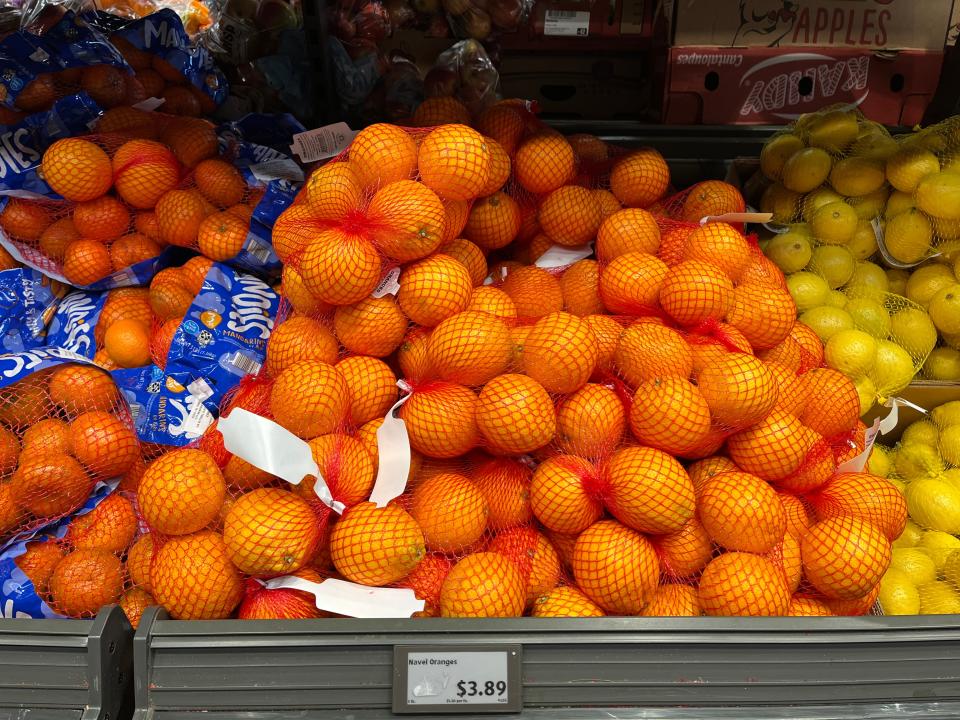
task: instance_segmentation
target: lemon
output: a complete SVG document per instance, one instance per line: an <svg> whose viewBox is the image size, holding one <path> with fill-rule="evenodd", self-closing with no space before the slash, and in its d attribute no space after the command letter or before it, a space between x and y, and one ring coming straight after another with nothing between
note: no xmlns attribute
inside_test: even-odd
<svg viewBox="0 0 960 720"><path fill-rule="evenodd" d="M952 240L946 240L940 243L937 247L938 254L937 261L952 266L955 275L960 281L960 239L954 239Z"/></svg>
<svg viewBox="0 0 960 720"><path fill-rule="evenodd" d="M840 309L845 309L848 299L846 294L840 290L831 290L826 305Z"/></svg>
<svg viewBox="0 0 960 720"><path fill-rule="evenodd" d="M846 301L845 309L852 317L855 328L868 333L878 339L885 339L889 334L891 323L890 317L883 304L869 297L852 297Z"/></svg>
<svg viewBox="0 0 960 720"><path fill-rule="evenodd" d="M794 273L787 277L787 287L800 312L826 304L830 289L825 279L814 273L802 271Z"/></svg>
<svg viewBox="0 0 960 720"><path fill-rule="evenodd" d="M935 581L937 577L937 569L935 563L927 553L922 550L911 547L897 547L892 549L890 567L905 574L914 585L922 585Z"/></svg>
<svg viewBox="0 0 960 720"><path fill-rule="evenodd" d="M910 353L912 357L922 358L927 356L937 343L937 330L928 314L921 309L908 307L892 315L890 337Z"/></svg>
<svg viewBox="0 0 960 720"><path fill-rule="evenodd" d="M930 418L933 424L937 427L947 427L945 426L960 424L960 400L954 400L940 405L930 411Z"/></svg>
<svg viewBox="0 0 960 720"><path fill-rule="evenodd" d="M908 193L896 190L889 195L884 213L884 217L888 219L896 216L909 209L915 207L912 193Z"/></svg>
<svg viewBox="0 0 960 720"><path fill-rule="evenodd" d="M901 495L905 495L906 489L907 484L902 480L894 477L886 478L886 479L890 484L894 486Z"/></svg>
<svg viewBox="0 0 960 720"><path fill-rule="evenodd" d="M883 268L873 262L865 261L858 261L855 266L853 274L846 285L846 289L856 295L868 295L888 292L889 281Z"/></svg>
<svg viewBox="0 0 960 720"><path fill-rule="evenodd" d="M818 147L808 147L797 151L785 161L782 171L782 182L784 187L796 193L807 193L821 185L828 179L832 164L832 159L828 153Z"/></svg>
<svg viewBox="0 0 960 720"><path fill-rule="evenodd" d="M916 208L912 208L888 220L884 229L884 244L889 254L896 260L902 263L915 263L925 258L930 252L933 236L933 228L929 219Z"/></svg>
<svg viewBox="0 0 960 720"><path fill-rule="evenodd" d="M832 202L844 200L843 196L826 186L822 186L804 196L803 203L802 214L805 221L809 222L816 211L821 207Z"/></svg>
<svg viewBox="0 0 960 720"><path fill-rule="evenodd" d="M942 336L945 344L951 348L960 350L960 334L954 334L944 333Z"/></svg>
<svg viewBox="0 0 960 720"><path fill-rule="evenodd" d="M868 195L883 187L885 179L884 166L881 162L861 157L851 156L838 161L834 165L829 176L830 185L839 193L848 197L858 197Z"/></svg>
<svg viewBox="0 0 960 720"><path fill-rule="evenodd" d="M921 480L935 479L942 474L944 467L938 451L935 446L924 444L901 445L897 453L895 464L897 474L912 485Z"/></svg>
<svg viewBox="0 0 960 720"><path fill-rule="evenodd" d="M772 180L780 180L784 163L791 156L804 147L803 141L795 135L788 133L783 133L772 138L764 144L760 156L760 164L763 175Z"/></svg>
<svg viewBox="0 0 960 720"><path fill-rule="evenodd" d="M836 289L846 284L852 276L854 271L856 262L849 250L844 247L835 245L825 245L814 249L808 269L820 275L824 278L831 289Z"/></svg>
<svg viewBox="0 0 960 720"><path fill-rule="evenodd" d="M871 192L861 196L854 197L850 197L847 202L853 207L858 217L862 220L871 220L876 217L881 217L884 212L889 194L889 190L887 186L884 185Z"/></svg>
<svg viewBox="0 0 960 720"><path fill-rule="evenodd" d="M942 170L960 170L960 154L955 152L942 156L940 163Z"/></svg>
<svg viewBox="0 0 960 720"><path fill-rule="evenodd" d="M822 342L826 342L837 332L853 328L853 321L850 315L844 309L826 306L819 306L802 313L799 318L800 322L811 328L815 332Z"/></svg>
<svg viewBox="0 0 960 720"><path fill-rule="evenodd" d="M949 347L940 347L934 349L929 355L923 366L922 371L924 378L932 381L943 382L960 383L960 351Z"/></svg>
<svg viewBox="0 0 960 720"><path fill-rule="evenodd" d="M951 534L960 533L960 491L947 482L934 478L922 478L911 482L907 487L906 497L909 514L921 526Z"/></svg>
<svg viewBox="0 0 960 720"><path fill-rule="evenodd" d="M906 297L926 308L933 296L941 289L956 282L953 273L950 268L938 263L932 263L916 268L912 273L906 285Z"/></svg>
<svg viewBox="0 0 960 720"><path fill-rule="evenodd" d="M940 430L938 446L942 458L946 463L960 468L960 425L950 425Z"/></svg>
<svg viewBox="0 0 960 720"><path fill-rule="evenodd" d="M814 116L806 129L806 137L808 144L817 148L823 148L832 153L838 153L842 152L857 139L860 129L855 115L845 110L835 110Z"/></svg>
<svg viewBox="0 0 960 720"><path fill-rule="evenodd" d="M877 389L874 383L870 377L865 375L854 378L854 384L858 397L861 417L872 408L878 399Z"/></svg>
<svg viewBox="0 0 960 720"><path fill-rule="evenodd" d="M920 600L920 615L951 615L960 613L960 595L949 583L938 581L917 588Z"/></svg>
<svg viewBox="0 0 960 720"><path fill-rule="evenodd" d="M929 530L924 532L917 546L925 551L933 560L938 572L940 572L944 566L946 561L952 552L960 548L960 540L952 535L944 532Z"/></svg>
<svg viewBox="0 0 960 720"><path fill-rule="evenodd" d="M918 526L914 521L908 519L903 531L897 539L893 541L892 546L894 549L901 548L914 548L920 543L925 533L923 529Z"/></svg>
<svg viewBox="0 0 960 720"><path fill-rule="evenodd" d="M960 220L960 171L947 171L928 175L922 179L916 187L915 200L917 208L935 217L947 220Z"/></svg>
<svg viewBox="0 0 960 720"><path fill-rule="evenodd" d="M949 583L955 588L960 588L960 550L954 550L947 556L942 569L942 573L945 581Z"/></svg>
<svg viewBox="0 0 960 720"><path fill-rule="evenodd" d="M960 282L942 288L930 299L928 307L929 316L933 323L940 332L951 335L960 333Z"/></svg>
<svg viewBox="0 0 960 720"><path fill-rule="evenodd" d="M920 609L920 596L918 590L906 574L891 567L882 577L880 583L880 591L877 599L884 615L916 615Z"/></svg>
<svg viewBox="0 0 960 720"><path fill-rule="evenodd" d="M797 214L801 200L801 195L786 189L783 185L776 183L765 190L760 201L760 208L762 212L772 213L774 222L781 223L787 223L792 222Z"/></svg>
<svg viewBox="0 0 960 720"><path fill-rule="evenodd" d="M867 472L876 476L886 478L890 471L891 467L888 455L888 451L884 446L877 443L873 447L869 456L867 464Z"/></svg>
<svg viewBox="0 0 960 720"><path fill-rule="evenodd" d="M858 223L855 231L852 237L848 242L846 246L856 260L864 260L875 254L878 250L878 245L875 231L872 225L869 221L861 219Z"/></svg>
<svg viewBox="0 0 960 720"><path fill-rule="evenodd" d="M936 447L939 440L939 431L936 425L929 420L916 420L909 424L904 430L901 435L901 444L906 445L922 444L932 447Z"/></svg>
<svg viewBox="0 0 960 720"><path fill-rule="evenodd" d="M919 147L903 149L889 157L886 163L886 178L895 189L904 193L913 193L922 179L932 173L938 173L940 169L939 159L933 153L926 149Z"/></svg>
<svg viewBox="0 0 960 720"><path fill-rule="evenodd" d="M942 473L942 479L956 488L960 491L960 468L949 468Z"/></svg>
<svg viewBox="0 0 960 720"><path fill-rule="evenodd" d="M869 334L860 330L851 329L840 331L833 335L826 344L824 357L828 366L849 376L855 378L865 375L873 366L877 351L877 341Z"/></svg>
<svg viewBox="0 0 960 720"><path fill-rule="evenodd" d="M890 156L897 151L898 147L897 143L884 128L868 127L862 127L857 139L850 149L850 154L875 160L884 161Z"/></svg>
<svg viewBox="0 0 960 720"><path fill-rule="evenodd" d="M888 340L879 340L877 344L877 349L873 366L869 371L869 376L881 396L888 397L900 392L909 385L915 374L915 366L912 358L902 347Z"/></svg>
<svg viewBox="0 0 960 720"><path fill-rule="evenodd" d="M842 201L833 201L822 206L814 212L809 222L811 235L821 242L829 244L840 245L847 243L853 236L857 228L859 219L854 208Z"/></svg>
<svg viewBox="0 0 960 720"><path fill-rule="evenodd" d="M931 217L930 219L933 227L934 237L942 241L951 241L960 239L960 220L950 219L944 219L936 217ZM938 251L942 253L942 242L938 247ZM947 249L956 252L951 247Z"/></svg>
<svg viewBox="0 0 960 720"><path fill-rule="evenodd" d="M802 270L809 262L812 256L812 249L808 234L801 230L792 229L770 239L765 249L765 253L784 273L788 274Z"/></svg>

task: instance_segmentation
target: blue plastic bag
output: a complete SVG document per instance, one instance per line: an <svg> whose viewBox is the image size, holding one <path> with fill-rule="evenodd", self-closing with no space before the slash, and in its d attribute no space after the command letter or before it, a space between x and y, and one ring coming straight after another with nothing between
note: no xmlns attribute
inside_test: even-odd
<svg viewBox="0 0 960 720"><path fill-rule="evenodd" d="M108 296L107 292L76 290L64 296L57 307L49 326L46 339L48 345L64 349L90 360L94 358L97 349L94 331Z"/></svg>
<svg viewBox="0 0 960 720"><path fill-rule="evenodd" d="M0 272L0 349L6 353L16 353L31 349L45 344L45 332L57 309L58 303L66 288L31 268L17 268Z"/></svg>

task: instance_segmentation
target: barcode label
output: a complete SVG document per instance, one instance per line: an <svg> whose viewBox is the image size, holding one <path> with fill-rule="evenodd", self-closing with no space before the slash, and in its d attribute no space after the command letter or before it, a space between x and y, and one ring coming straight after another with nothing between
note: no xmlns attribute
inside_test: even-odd
<svg viewBox="0 0 960 720"><path fill-rule="evenodd" d="M573 37L589 37L590 13L586 11L565 11L548 9L545 13L544 22L544 36Z"/></svg>
<svg viewBox="0 0 960 720"><path fill-rule="evenodd" d="M257 374L260 370L262 366L258 361L245 355L241 352L237 351L228 359L228 364L232 367L241 371L247 374Z"/></svg>
<svg viewBox="0 0 960 720"><path fill-rule="evenodd" d="M265 183L277 179L284 179L294 182L304 182L304 177L303 172L297 164L291 158L278 158L257 163L250 166L250 170L258 180Z"/></svg>
<svg viewBox="0 0 960 720"><path fill-rule="evenodd" d="M272 248L266 244L257 236L250 234L248 236L246 250L258 263L265 264L271 260L272 252Z"/></svg>
<svg viewBox="0 0 960 720"><path fill-rule="evenodd" d="M142 406L138 404L134 403L129 406L131 418L135 424L138 419L142 410Z"/></svg>
<svg viewBox="0 0 960 720"><path fill-rule="evenodd" d="M345 149L349 145L356 133L350 129L346 123L342 122L300 133L294 135L291 150L305 163L315 162L335 156Z"/></svg>
<svg viewBox="0 0 960 720"><path fill-rule="evenodd" d="M182 424L182 428L185 433L189 435L193 435L198 437L204 434L209 427L214 421L214 417L201 401L197 400L192 406L189 414Z"/></svg>

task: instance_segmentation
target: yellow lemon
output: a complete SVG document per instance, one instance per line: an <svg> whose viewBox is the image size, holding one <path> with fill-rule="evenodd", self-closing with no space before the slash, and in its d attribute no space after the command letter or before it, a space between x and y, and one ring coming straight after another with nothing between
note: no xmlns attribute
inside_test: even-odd
<svg viewBox="0 0 960 720"><path fill-rule="evenodd" d="M888 291L894 294L903 296L905 293L906 284L909 278L909 271L902 269L896 269L892 268L885 271L888 279Z"/></svg>
<svg viewBox="0 0 960 720"><path fill-rule="evenodd" d="M849 313L842 309L828 306L819 306L802 313L799 318L800 322L811 328L824 343L828 342L830 338L838 332L845 330L853 329L853 320Z"/></svg>
<svg viewBox="0 0 960 720"><path fill-rule="evenodd" d="M845 285L853 275L855 268L856 262L852 254L845 247L834 245L826 245L816 248L813 252L809 269L814 272L823 276L830 288L835 289Z"/></svg>
<svg viewBox="0 0 960 720"><path fill-rule="evenodd" d="M941 429L938 443L938 447L942 458L946 463L955 467L960 467L960 425L950 425Z"/></svg>
<svg viewBox="0 0 960 720"><path fill-rule="evenodd" d="M775 136L765 143L760 153L760 164L763 175L772 180L780 180L784 164L788 158L804 147L803 141L798 137L790 133L785 133Z"/></svg>
<svg viewBox="0 0 960 720"><path fill-rule="evenodd" d="M906 284L906 297L924 307L928 306L931 299L938 291L956 282L953 272L950 268L938 263L932 263L916 268L912 273Z"/></svg>
<svg viewBox="0 0 960 720"><path fill-rule="evenodd" d="M922 536L917 546L929 555L934 562L938 573L943 569L946 561L952 552L960 549L960 539L948 533L932 530L927 530Z"/></svg>
<svg viewBox="0 0 960 720"><path fill-rule="evenodd" d="M892 549L890 568L895 569L907 575L913 584L920 585L935 581L937 577L937 569L935 563L927 553L922 550L913 547L905 548L897 547Z"/></svg>
<svg viewBox="0 0 960 720"><path fill-rule="evenodd" d="M907 486L906 497L909 514L920 526L954 535L960 532L960 491L947 482L934 478L922 478L913 481Z"/></svg>
<svg viewBox="0 0 960 720"><path fill-rule="evenodd" d="M923 420L917 420L909 424L904 430L901 435L901 445L910 445L921 444L936 447L939 440L939 431L937 426L934 422L925 419Z"/></svg>
<svg viewBox="0 0 960 720"><path fill-rule="evenodd" d="M930 318L938 330L942 333L951 335L960 333L960 284L955 283L938 290L929 301L928 310Z"/></svg>
<svg viewBox="0 0 960 720"><path fill-rule="evenodd" d="M883 304L873 297L853 297L847 300L844 309L851 315L856 329L866 332L878 339L885 339L889 334L891 323L890 316Z"/></svg>
<svg viewBox="0 0 960 720"><path fill-rule="evenodd" d="M931 351L922 368L922 373L925 379L938 382L960 383L960 351L950 347L938 347Z"/></svg>
<svg viewBox="0 0 960 720"><path fill-rule="evenodd" d="M813 214L809 222L811 235L819 241L827 244L840 245L847 243L853 236L857 228L859 219L854 208L842 201L833 201L818 208Z"/></svg>
<svg viewBox="0 0 960 720"><path fill-rule="evenodd" d="M766 255L786 274L788 274L802 270L809 262L812 256L812 250L809 235L802 230L791 229L770 239L764 250Z"/></svg>
<svg viewBox="0 0 960 720"><path fill-rule="evenodd" d="M960 588L960 550L954 550L947 556L942 569L942 573L945 581L949 583L955 588Z"/></svg>
<svg viewBox="0 0 960 720"><path fill-rule="evenodd" d="M791 223L798 214L801 201L801 195L786 188L782 184L776 183L765 190L760 201L760 208L762 212L772 213L774 223Z"/></svg>
<svg viewBox="0 0 960 720"><path fill-rule="evenodd" d="M942 474L944 467L938 451L936 447L924 444L903 444L898 451L895 463L897 474L910 483L911 487L921 480L931 480L936 482L938 477ZM927 526L919 520L921 519L911 514L923 526Z"/></svg>
<svg viewBox="0 0 960 720"><path fill-rule="evenodd" d="M839 371L850 377L856 378L867 374L873 366L876 358L877 350L877 342L873 336L861 330L842 330L833 335L825 345L825 360L828 367Z"/></svg>
<svg viewBox="0 0 960 720"><path fill-rule="evenodd" d="M897 190L894 190L888 197L886 206L884 212L884 217L889 219L898 215L907 210L915 207L912 192L908 193Z"/></svg>
<svg viewBox="0 0 960 720"><path fill-rule="evenodd" d="M884 231L884 244L888 252L895 260L906 264L919 262L929 255L933 238L933 228L929 219L914 207L890 219L886 223Z"/></svg>
<svg viewBox="0 0 960 720"><path fill-rule="evenodd" d="M869 371L869 376L874 383L879 394L883 397L894 395L905 389L911 382L916 372L914 362L910 355L900 346L888 340L879 340L873 366Z"/></svg>
<svg viewBox="0 0 960 720"><path fill-rule="evenodd" d="M862 375L853 379L856 391L857 391L860 409L860 416L864 415L872 408L879 398L876 386L871 378L866 375Z"/></svg>
<svg viewBox="0 0 960 720"><path fill-rule="evenodd" d="M919 613L920 607L920 596L917 588L906 574L894 568L889 568L880 581L880 590L877 600L884 615L914 615Z"/></svg>
<svg viewBox="0 0 960 720"><path fill-rule="evenodd" d="M826 304L831 307L842 309L845 309L848 301L847 295L842 290L832 290L829 295Z"/></svg>
<svg viewBox="0 0 960 720"><path fill-rule="evenodd" d="M844 197L827 186L822 186L804 196L803 201L802 213L804 221L809 222L818 209L829 203L838 201L842 202Z"/></svg>
<svg viewBox="0 0 960 720"><path fill-rule="evenodd" d="M891 330L890 337L908 351L913 358L925 358L936 345L937 341L937 330L929 316L925 311L919 308L907 307L891 315Z"/></svg>
<svg viewBox="0 0 960 720"><path fill-rule="evenodd" d="M862 220L871 220L877 217L882 217L884 212L889 194L889 189L886 185L882 185L873 191L864 195L848 198L848 202L854 209L858 217Z"/></svg>
<svg viewBox="0 0 960 720"><path fill-rule="evenodd" d="M876 443L871 450L867 464L867 472L876 476L886 478L890 471L890 460L888 456L888 449L884 446Z"/></svg>
<svg viewBox="0 0 960 720"><path fill-rule="evenodd" d="M892 544L892 548L913 548L918 546L925 534L924 530L917 525L914 521L908 519L903 532Z"/></svg>
<svg viewBox="0 0 960 720"><path fill-rule="evenodd" d="M806 128L806 138L809 145L819 148L823 148L832 153L840 153L849 147L858 137L860 130L856 115L846 110L835 110L813 116Z"/></svg>
<svg viewBox="0 0 960 720"><path fill-rule="evenodd" d="M940 405L932 410L931 409L930 416L931 420L936 427L944 427L951 425L960 424L960 400L954 400Z"/></svg>
<svg viewBox="0 0 960 720"><path fill-rule="evenodd" d="M858 197L867 195L876 191L883 186L885 179L884 167L882 163L867 158L853 156L837 161L830 172L829 179L831 186L842 195L850 197Z"/></svg>
<svg viewBox="0 0 960 720"><path fill-rule="evenodd" d="M856 260L865 260L877 253L878 249L876 234L872 225L868 220L861 219L858 223L855 231L852 237L848 242L846 246Z"/></svg>
<svg viewBox="0 0 960 720"><path fill-rule="evenodd" d="M905 193L912 194L922 179L926 176L940 171L939 159L933 153L921 147L907 147L897 152L887 159L885 171L887 179L896 190Z"/></svg>
<svg viewBox="0 0 960 720"><path fill-rule="evenodd" d="M829 154L819 147L808 147L797 151L785 161L782 171L782 184L789 190L800 194L809 192L821 185L828 179L832 164L832 160Z"/></svg>
<svg viewBox="0 0 960 720"><path fill-rule="evenodd" d="M952 615L960 613L960 596L951 584L940 581L917 587L920 600L920 615Z"/></svg>
<svg viewBox="0 0 960 720"><path fill-rule="evenodd" d="M787 279L787 288L798 307L798 311L802 312L808 309L826 304L830 290L829 286L824 278L811 272L803 272L792 273Z"/></svg>
<svg viewBox="0 0 960 720"><path fill-rule="evenodd" d="M857 295L881 294L888 292L889 281L883 268L873 262L865 261L858 261L855 266L853 274L845 286L847 291Z"/></svg>
<svg viewBox="0 0 960 720"><path fill-rule="evenodd" d="M947 171L928 175L921 180L915 189L915 200L917 208L935 217L947 220L960 220L960 171Z"/></svg>

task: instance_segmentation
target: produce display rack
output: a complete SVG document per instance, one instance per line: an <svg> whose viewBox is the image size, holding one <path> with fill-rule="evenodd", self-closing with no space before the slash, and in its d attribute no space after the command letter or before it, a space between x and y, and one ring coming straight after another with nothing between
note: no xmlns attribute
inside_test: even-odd
<svg viewBox="0 0 960 720"><path fill-rule="evenodd" d="M663 718L681 720L745 719L840 720L918 717L960 718L960 616L806 618L636 618L469 620L455 619L172 622L159 607L148 610L134 638L136 720L186 720L190 718L348 718L358 720L392 717L395 646L465 649L479 645L521 645L522 710L518 713L480 716L469 711L429 716L439 718L495 717L570 720Z"/></svg>
<svg viewBox="0 0 960 720"><path fill-rule="evenodd" d="M105 606L93 620L29 620L14 618L0 620L0 720L115 720L124 717L133 673L132 650L133 631L119 605Z"/></svg>

